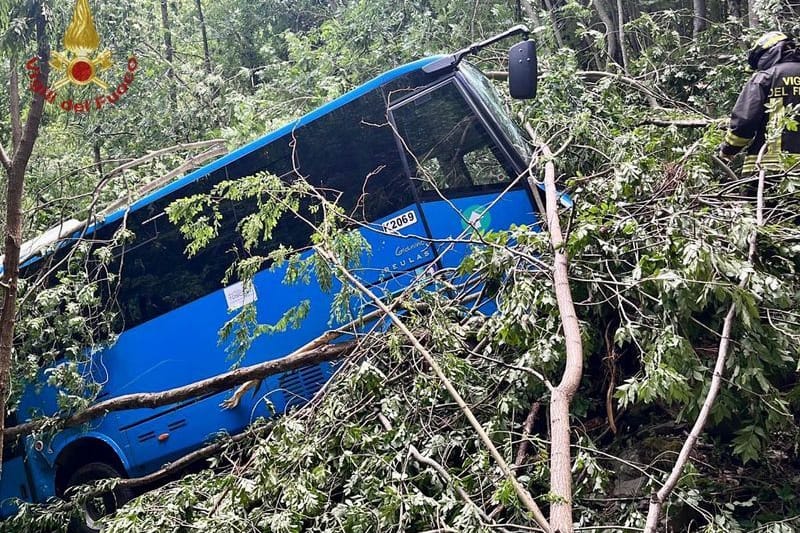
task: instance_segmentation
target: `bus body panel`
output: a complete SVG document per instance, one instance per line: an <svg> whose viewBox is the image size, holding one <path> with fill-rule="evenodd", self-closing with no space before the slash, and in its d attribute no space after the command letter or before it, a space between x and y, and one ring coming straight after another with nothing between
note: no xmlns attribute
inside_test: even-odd
<svg viewBox="0 0 800 533"><path fill-rule="evenodd" d="M188 402L161 415L146 419L124 430L131 445L132 463L128 471L130 477L138 477L153 471L197 448L199 443L210 442L222 434L234 434L243 430L257 415L268 416L266 409L258 413L252 413L241 410L222 411L219 404L229 396L229 390L212 395L206 395L192 402Z"/></svg>
<svg viewBox="0 0 800 533"><path fill-rule="evenodd" d="M69 447L75 445L80 445L88 441L99 441L110 448L127 472L132 468L129 459L130 449L124 434L119 431L112 413L98 420L89 427L79 428L68 428L60 432L47 442L39 441L44 445L40 452L33 446L37 441L30 437L26 438L26 452L25 461L29 477L33 485L34 501L41 502L56 495L55 481L56 463L61 454ZM90 462L92 457L86 457ZM18 491L15 496L20 497Z"/></svg>
<svg viewBox="0 0 800 533"><path fill-rule="evenodd" d="M25 501L29 502L33 501L33 489L32 485L29 481L29 475L26 471L25 458L24 454L8 458L4 457L3 462L3 477L11 481L0 483L0 516L6 516L14 513L17 507L12 500L12 498L19 498Z"/></svg>
<svg viewBox="0 0 800 533"><path fill-rule="evenodd" d="M233 434L241 431L255 419L281 413L309 399L332 374L331 364L324 364L266 378L259 389L248 393L236 409L226 410L219 406L231 393L227 391L155 409L135 409L110 414L102 420L100 429L122 442L132 460L126 467L131 475L141 475L156 469L223 432ZM223 288L187 305L126 331L111 348L95 355L95 365L101 368L113 367L115 372L99 377L106 380L105 388L116 391L116 395L165 390L217 375L230 369L233 362L226 349L231 344L220 342L218 332L225 322L234 317L236 310L230 310ZM247 366L283 357L338 324L331 322L330 311L333 295L340 287L335 280L331 292L323 292L313 275L308 283L284 284L287 266L257 272L252 282L259 323L274 324L297 303L307 299L310 303L308 314L298 329L263 335L255 340L239 364ZM414 236L421 224L411 224L399 230L397 236L383 233L382 223L412 210L419 216L416 206L408 205L360 231L372 252L362 255L359 270L365 279L376 281L388 277L405 286L408 282L401 274L423 264L419 257L428 263L433 260L432 253L423 251L428 245ZM361 309L352 309L353 316L357 316ZM311 252L305 252L299 256L306 259Z"/></svg>
<svg viewBox="0 0 800 533"><path fill-rule="evenodd" d="M537 221L536 211L530 200L530 196L527 190L518 188L502 193L495 193L423 202L423 210L430 226L431 232L435 239L448 239L469 240L473 238L475 232L483 233L489 231L507 230L514 224L519 225L526 224L535 225ZM471 243L455 243L450 245L440 261L444 268L456 268L469 252Z"/></svg>

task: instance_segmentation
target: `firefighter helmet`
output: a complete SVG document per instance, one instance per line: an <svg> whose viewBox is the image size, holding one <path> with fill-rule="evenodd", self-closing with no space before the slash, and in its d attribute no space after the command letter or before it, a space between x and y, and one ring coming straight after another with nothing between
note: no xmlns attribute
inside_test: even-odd
<svg viewBox="0 0 800 533"><path fill-rule="evenodd" d="M765 52L782 41L791 41L790 37L784 33L776 31L771 31L763 35L758 39L750 50L748 56L748 63L753 70L758 70L758 62Z"/></svg>

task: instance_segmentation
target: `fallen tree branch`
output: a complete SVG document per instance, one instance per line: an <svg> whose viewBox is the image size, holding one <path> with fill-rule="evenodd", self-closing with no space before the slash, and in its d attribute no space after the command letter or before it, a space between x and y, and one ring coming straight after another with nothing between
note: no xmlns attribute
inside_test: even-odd
<svg viewBox="0 0 800 533"><path fill-rule="evenodd" d="M359 326L383 316L382 309L376 309L334 330L328 331L282 358L241 368L203 380L183 386L156 393L137 393L116 397L94 405L81 412L59 420L59 428L72 427L114 411L142 408L154 408L213 392L217 392L241 385L234 393L232 397L222 402L222 407L228 409L236 407L245 393L251 389L257 389L265 377L316 363L335 360L348 355L356 345L356 340L335 344L329 344ZM7 428L4 432L5 438L15 438L29 434L49 423L50 419L39 419ZM472 300L473 296L467 296L464 301Z"/></svg>
<svg viewBox="0 0 800 533"><path fill-rule="evenodd" d="M409 340L413 346L422 356L445 387L451 397L465 416L492 457L514 489L519 499L532 516L535 522L547 533L551 532L549 524L538 506L528 491L519 482L511 469L462 397L445 374L432 354L423 346L419 340L389 306L362 283L331 253L320 245L316 251L337 270L344 279L373 302Z"/></svg>
<svg viewBox="0 0 800 533"><path fill-rule="evenodd" d="M564 533L573 532L572 503L572 470L570 445L571 431L569 416L571 402L580 384L583 366L583 349L578 318L575 309L569 283L569 263L565 248L565 243L558 215L558 193L555 183L555 169L552 152L546 144L538 142L533 128L526 122L526 129L531 138L539 147L545 158L545 171L544 175L546 223L554 255L553 278L554 289L564 336L566 359L565 366L560 383L551 390L550 413L551 452L550 457L550 490L554 497L550 507L550 525L554 531Z"/></svg>
<svg viewBox="0 0 800 533"><path fill-rule="evenodd" d="M513 465L517 468L522 465L528 453L530 442L529 438L532 433L534 425L538 417L541 405L539 401L533 403L528 415L523 425L522 439Z"/></svg>
<svg viewBox="0 0 800 533"><path fill-rule="evenodd" d="M106 175L106 180L120 173L145 163L160 156L179 151L206 148L210 148L216 145L224 145L224 139L212 139L210 140L201 141L190 143L183 143L153 151L113 169Z"/></svg>
<svg viewBox="0 0 800 533"><path fill-rule="evenodd" d="M114 488L136 488L151 484L179 471L198 461L206 459L215 455L223 448L228 445L243 440L251 433L246 431L233 436L229 439L220 440L187 454L164 466L160 469L145 476L134 478L121 478Z"/></svg>
<svg viewBox="0 0 800 533"><path fill-rule="evenodd" d="M652 108L658 107L656 99L660 97L644 84L634 79L624 75L616 73L601 71L577 71L576 74L585 81L596 82L602 79L611 78L631 87L642 93L647 99ZM502 81L508 79L508 73L505 71L489 71L484 74L489 78Z"/></svg>
<svg viewBox="0 0 800 533"><path fill-rule="evenodd" d="M649 117L644 119L640 123L640 125L651 125L667 127L676 126L674 127L691 128L702 128L712 124L718 124L720 128L726 127L728 119L709 119L705 118L691 119L671 119L663 118Z"/></svg>
<svg viewBox="0 0 800 533"><path fill-rule="evenodd" d="M655 93L648 87L639 81L624 75L602 71L577 71L579 76L586 81L596 82L602 79L610 78L620 82L642 93L647 99L650 106L654 108L658 107L657 102L659 95Z"/></svg>
<svg viewBox="0 0 800 533"><path fill-rule="evenodd" d="M728 164L715 154L711 154L711 159L719 166L720 166L727 176L730 178L732 182L736 182L740 179L733 171Z"/></svg>
<svg viewBox="0 0 800 533"><path fill-rule="evenodd" d="M606 391L605 400L606 415L611 432L615 435L617 434L616 417L614 412L613 395L616 387L617 360L620 355L616 352L613 338L610 333L612 323L610 322L606 325L604 339L606 346L606 355L604 358L604 362L607 367L608 373L608 386Z"/></svg>
<svg viewBox="0 0 800 533"><path fill-rule="evenodd" d="M339 338L347 332L351 332L356 328L383 316L382 310L378 309L359 317L340 327L336 330L332 330L327 332L297 349L294 353L304 353L318 348L323 345L328 344ZM232 397L226 400L221 404L224 409L231 409L236 407L245 393L251 389L258 389L263 379L259 378L245 382L233 393ZM425 304L417 303L414 308L421 309ZM468 296L465 301L472 298ZM394 307L393 303L390 307Z"/></svg>
<svg viewBox="0 0 800 533"><path fill-rule="evenodd" d="M711 409L721 388L725 366L730 347L731 335L736 308L735 300L730 306L723 323L717 357L708 392L692 428L679 453L676 461L667 479L661 489L651 495L644 533L655 533L663 505L669 497L679 480L694 448L708 420ZM764 225L763 214L763 205L765 174L765 169L761 168L759 172L756 205L756 226L749 239L748 261L753 267L757 250L757 236L759 228ZM739 290L745 288L751 276L752 269L745 271L738 285ZM767 142L759 153L757 165L760 166Z"/></svg>
<svg viewBox="0 0 800 533"><path fill-rule="evenodd" d="M540 401L533 402L533 404L523 424L523 430L519 448L518 448L512 468L517 471L523 464L528 454L528 449L530 445L530 437L541 407ZM489 513L488 518L494 519L505 507L501 502Z"/></svg>
<svg viewBox="0 0 800 533"><path fill-rule="evenodd" d="M143 408L155 408L179 402L205 394L220 392L249 381L323 362L336 360L347 355L356 344L356 340L321 346L313 350L296 352L281 358L241 368L183 386L154 393L134 393L116 397L93 405L71 416L57 420L58 428L74 427L111 412L116 411ZM49 419L40 419L20 424L4 430L5 437L10 439L29 434L51 422Z"/></svg>
<svg viewBox="0 0 800 533"><path fill-rule="evenodd" d="M176 473L199 461L206 459L215 455L228 444L240 442L252 434L248 431L244 431L225 440L219 440L183 456L165 465L158 470L147 475L135 478L118 478L112 486L107 485L108 479L101 480L102 487L93 489L80 495L79 499L70 498L68 491L67 495L68 500L61 508L62 512L71 509L81 502L91 499L120 488L129 489L139 488L156 482L168 476Z"/></svg>
<svg viewBox="0 0 800 533"><path fill-rule="evenodd" d="M150 152L140 157L127 162L113 169L100 180L93 190L93 199L89 209L89 218L92 218L94 209L99 197L100 193L113 177L127 170L134 168L160 156L180 151L206 148L210 151L220 146L224 148L224 140L220 139L214 139L210 140L189 143L183 143ZM128 198L115 200L112 204L101 211L102 214L107 214L113 209L126 202Z"/></svg>
<svg viewBox="0 0 800 533"><path fill-rule="evenodd" d="M232 397L225 400L221 405L225 410L233 409L237 407L241 401L241 399L248 390L252 389L257 390L263 381L263 377L249 380L243 384L233 393ZM341 336L341 333L334 331L330 331L295 350L294 354L303 354L308 353L327 345Z"/></svg>

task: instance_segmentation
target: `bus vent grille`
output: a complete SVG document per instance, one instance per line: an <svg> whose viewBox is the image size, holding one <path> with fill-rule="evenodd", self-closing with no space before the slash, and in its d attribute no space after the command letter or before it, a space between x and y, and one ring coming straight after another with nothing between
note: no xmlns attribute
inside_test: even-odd
<svg viewBox="0 0 800 533"><path fill-rule="evenodd" d="M169 423L167 427L170 431L173 431L183 427L187 425L187 423L186 419L179 419L181 420L174 421Z"/></svg>
<svg viewBox="0 0 800 533"><path fill-rule="evenodd" d="M326 380L320 364L302 368L295 371L284 373L279 380L279 384L283 392L286 399L285 412L291 408L302 405L312 398L322 387Z"/></svg>
<svg viewBox="0 0 800 533"><path fill-rule="evenodd" d="M154 431L148 431L147 433L141 434L137 436L137 440L141 443L156 437Z"/></svg>

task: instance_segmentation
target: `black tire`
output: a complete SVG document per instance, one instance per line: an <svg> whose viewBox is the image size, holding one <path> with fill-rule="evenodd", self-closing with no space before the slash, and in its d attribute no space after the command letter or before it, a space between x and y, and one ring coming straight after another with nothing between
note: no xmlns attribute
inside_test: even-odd
<svg viewBox="0 0 800 533"><path fill-rule="evenodd" d="M82 508L80 518L71 520L68 529L69 533L98 533L102 530L96 522L103 516L113 513L126 502L133 498L134 494L128 489L117 489L87 502ZM67 487L72 487L103 479L124 477L123 473L113 466L100 462L93 462L82 466L76 469L69 478L67 482Z"/></svg>

